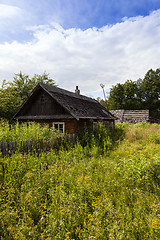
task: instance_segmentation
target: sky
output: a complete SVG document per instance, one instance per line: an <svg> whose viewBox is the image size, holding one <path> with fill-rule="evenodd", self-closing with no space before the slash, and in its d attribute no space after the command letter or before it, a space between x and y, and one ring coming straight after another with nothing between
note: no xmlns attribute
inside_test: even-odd
<svg viewBox="0 0 160 240"><path fill-rule="evenodd" d="M73 92L78 85L82 95L84 95L95 98L99 97L103 98L103 91L99 84L103 83L107 97L111 87L119 83L123 83L128 80L135 81L140 78L144 78L147 71L152 68L154 70L160 67L160 0L53 0L0 0L0 85L5 78L8 81L12 81L15 74L20 72L27 74L31 77L35 74L49 73L50 78L54 79L56 83L59 87Z"/></svg>

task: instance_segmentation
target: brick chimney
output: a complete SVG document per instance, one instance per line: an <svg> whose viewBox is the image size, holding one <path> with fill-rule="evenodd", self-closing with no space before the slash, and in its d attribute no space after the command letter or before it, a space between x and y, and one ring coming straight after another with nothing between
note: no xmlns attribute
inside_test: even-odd
<svg viewBox="0 0 160 240"><path fill-rule="evenodd" d="M76 86L75 93L78 95L80 95L80 89L79 91L78 86Z"/></svg>

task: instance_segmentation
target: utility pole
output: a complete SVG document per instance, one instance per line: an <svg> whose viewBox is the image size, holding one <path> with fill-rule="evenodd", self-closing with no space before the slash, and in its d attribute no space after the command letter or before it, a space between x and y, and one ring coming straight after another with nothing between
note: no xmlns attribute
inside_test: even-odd
<svg viewBox="0 0 160 240"><path fill-rule="evenodd" d="M104 89L105 85L101 83L100 86L102 87L104 96L105 101L106 101L106 97Z"/></svg>

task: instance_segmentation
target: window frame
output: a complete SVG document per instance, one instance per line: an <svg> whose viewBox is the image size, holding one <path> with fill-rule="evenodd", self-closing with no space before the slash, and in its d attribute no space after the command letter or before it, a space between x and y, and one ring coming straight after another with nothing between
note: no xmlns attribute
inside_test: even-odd
<svg viewBox="0 0 160 240"><path fill-rule="evenodd" d="M61 131L59 127L61 123L63 126L63 132L61 133L65 133L65 122L53 122L52 124L53 128L59 131ZM58 129L55 128L55 124L58 124Z"/></svg>
<svg viewBox="0 0 160 240"><path fill-rule="evenodd" d="M96 130L98 127L98 123L99 122L95 121L93 123L93 130Z"/></svg>

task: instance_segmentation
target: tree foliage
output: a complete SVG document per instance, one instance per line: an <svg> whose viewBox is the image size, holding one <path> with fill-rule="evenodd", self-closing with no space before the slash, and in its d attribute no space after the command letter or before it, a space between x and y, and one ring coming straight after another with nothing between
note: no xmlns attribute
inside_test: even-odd
<svg viewBox="0 0 160 240"><path fill-rule="evenodd" d="M139 104L139 100L137 96L137 86L136 82L130 81L132 80L128 80L123 84L121 84L119 83L111 89L110 94L108 101L108 104L109 108L116 109L137 109L137 108Z"/></svg>
<svg viewBox="0 0 160 240"><path fill-rule="evenodd" d="M45 72L41 75L36 74L31 78L30 79L29 75L24 74L23 75L21 71L20 73L14 75L13 80L12 82L8 82L4 79L0 90L0 117L10 119L18 108L23 102L31 93L35 86L39 83L44 83L52 85L55 85L55 81L48 76L50 75Z"/></svg>
<svg viewBox="0 0 160 240"><path fill-rule="evenodd" d="M107 105L109 110L122 109L130 110L141 109L149 109L152 116L155 117L160 118L160 69L156 69L155 71L151 69L146 73L144 79L139 79L136 81L128 80L123 84L117 83L119 84L117 84L111 88L109 97L107 101Z"/></svg>

